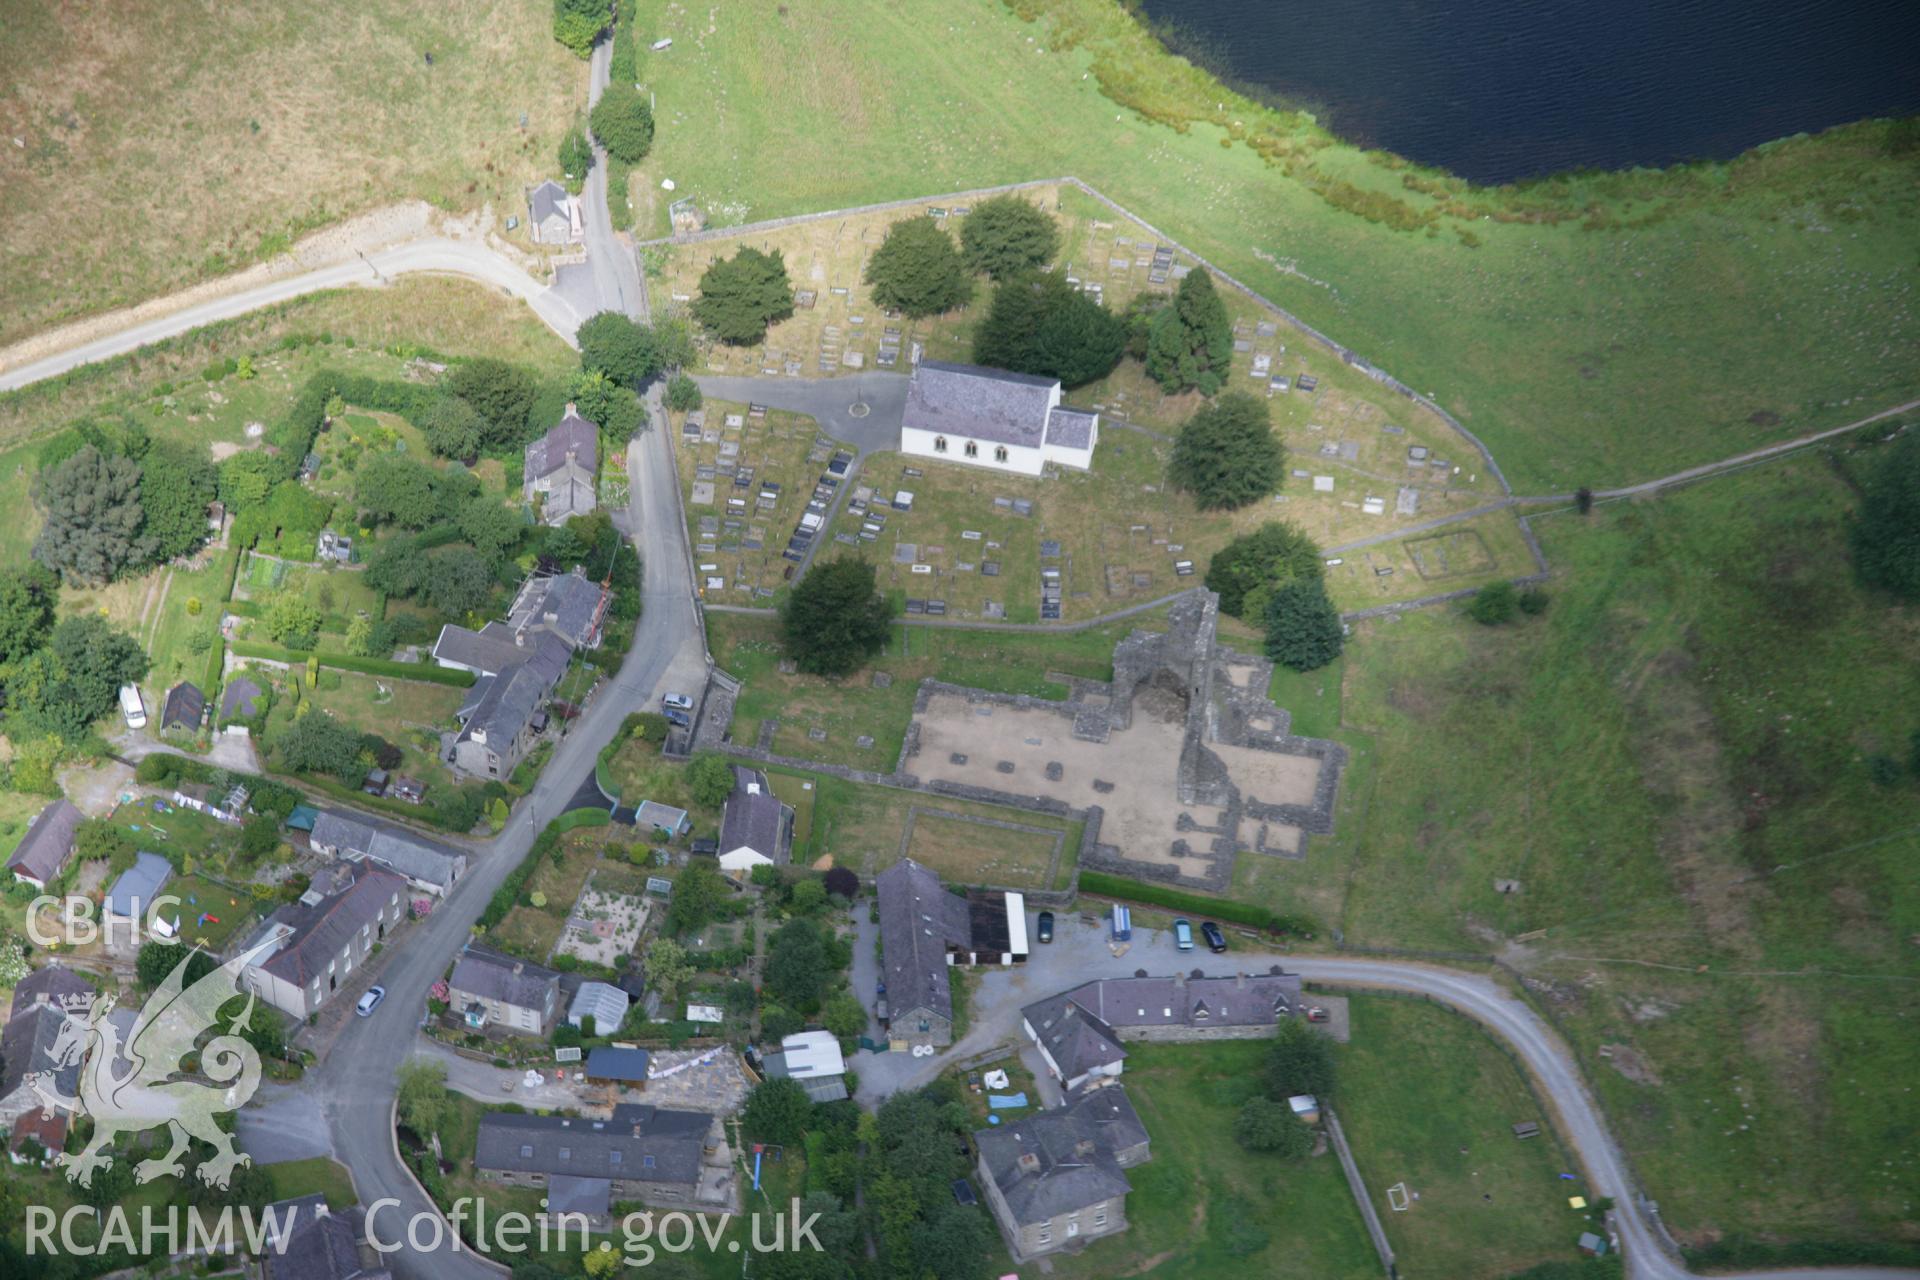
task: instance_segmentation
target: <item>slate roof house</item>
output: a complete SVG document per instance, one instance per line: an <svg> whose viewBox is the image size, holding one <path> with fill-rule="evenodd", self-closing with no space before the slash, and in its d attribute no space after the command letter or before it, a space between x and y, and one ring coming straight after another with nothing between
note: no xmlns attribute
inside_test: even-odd
<svg viewBox="0 0 1920 1280"><path fill-rule="evenodd" d="M734 788L724 805L718 847L720 868L742 874L759 865L783 865L789 862L795 811L776 797L764 772L735 765Z"/></svg>
<svg viewBox="0 0 1920 1280"><path fill-rule="evenodd" d="M470 945L463 950L449 978L449 1008L473 1030L490 1026L531 1036L545 1036L551 1028L559 1002L559 973L534 964Z"/></svg>
<svg viewBox="0 0 1920 1280"><path fill-rule="evenodd" d="M560 183L548 179L529 192L529 232L535 243L560 245L580 242L583 234L583 224L577 201Z"/></svg>
<svg viewBox="0 0 1920 1280"><path fill-rule="evenodd" d="M504 621L489 622L478 631L451 624L443 627L432 651L438 665L473 672L479 677L456 714L462 727L448 760L458 769L478 777L507 777L546 727L545 704L575 651L599 647L609 598L607 590L575 569L571 573L531 577L522 587Z"/></svg>
<svg viewBox="0 0 1920 1280"><path fill-rule="evenodd" d="M203 722L206 706L205 694L191 682L182 681L171 688L165 697L161 719L161 730L197 731Z"/></svg>
<svg viewBox="0 0 1920 1280"><path fill-rule="evenodd" d="M319 853L352 861L373 861L402 876L414 887L438 895L445 895L465 872L468 863L464 853L437 847L397 829L380 826L334 811L321 811L314 822L309 838L309 846Z"/></svg>
<svg viewBox="0 0 1920 1280"><path fill-rule="evenodd" d="M509 776L547 727L548 717L543 708L570 662L571 652L563 640L549 634L540 637L525 660L499 674L483 677L470 691L469 697L456 712L461 728L450 754L450 763L463 772L477 777L500 778Z"/></svg>
<svg viewBox="0 0 1920 1280"><path fill-rule="evenodd" d="M245 970L241 981L262 999L299 1020L317 1011L350 981L355 970L403 919L409 891L405 879L374 864L360 862L318 872L304 895L273 912L248 944L247 950L270 939L275 945Z"/></svg>
<svg viewBox="0 0 1920 1280"><path fill-rule="evenodd" d="M106 893L102 906L106 918L122 921L139 921L146 918L155 899L172 876L172 866L163 856L150 852L137 852L134 864L116 878ZM153 926L154 933L169 937L178 926L156 915Z"/></svg>
<svg viewBox="0 0 1920 1280"><path fill-rule="evenodd" d="M543 435L525 446L522 496L530 505L542 494L541 518L545 524L559 526L574 516L592 513L597 504L595 481L597 467L598 425L580 416L574 403L568 403L563 418Z"/></svg>
<svg viewBox="0 0 1920 1280"><path fill-rule="evenodd" d="M32 821L28 830L6 862L6 869L17 880L42 890L63 871L72 853L75 832L84 815L63 797L47 805Z"/></svg>
<svg viewBox="0 0 1920 1280"><path fill-rule="evenodd" d="M64 1142L70 1117L58 1109L49 1117L36 1082L50 1095L76 1096L82 1062L58 1063L50 1052L71 1013L84 1017L96 993L91 985L70 969L56 963L32 972L16 986L4 1030L0 1038L0 1125L8 1129L10 1151L26 1136L33 1136L50 1150L57 1150Z"/></svg>
<svg viewBox="0 0 1920 1280"><path fill-rule="evenodd" d="M377 1264L380 1256L366 1240L363 1211L355 1205L339 1211L329 1209L323 1195L316 1194L273 1203L262 1213L262 1221L271 1220L275 1227L263 1255L265 1280L391 1280L391 1271Z"/></svg>
<svg viewBox="0 0 1920 1280"><path fill-rule="evenodd" d="M1136 1040L1187 1042L1212 1039L1253 1039L1272 1035L1282 1020L1296 1016L1302 1008L1300 977L1275 971L1264 975L1137 977L1093 981L1033 1003L1022 1010L1022 1029L1038 1048L1050 1072L1070 1092L1106 1083L1120 1077L1127 1054L1122 1042Z"/></svg>
<svg viewBox="0 0 1920 1280"><path fill-rule="evenodd" d="M902 425L901 449L908 454L1038 477L1047 463L1089 470L1098 438L1098 414L1063 406L1059 380L977 366L922 359L911 375Z"/></svg>
<svg viewBox="0 0 1920 1280"><path fill-rule="evenodd" d="M1150 1157L1149 1137L1123 1088L1117 1086L1081 1095L1059 1109L1037 1113L1010 1125L975 1132L979 1174L990 1207L1016 1263L1126 1230L1125 1199L1131 1188L1124 1171L1146 1162Z"/></svg>
<svg viewBox="0 0 1920 1280"><path fill-rule="evenodd" d="M650 1204L674 1206L725 1202L731 1198L722 1178L713 1180L706 1195L702 1195L703 1167L710 1159L717 1164L722 1141L716 1117L702 1112L666 1110L647 1105L621 1103L606 1121L576 1116L490 1112L480 1119L474 1161L480 1178L512 1185L548 1188L549 1211L582 1212L594 1229L606 1230L612 1200L640 1200Z"/></svg>
<svg viewBox="0 0 1920 1280"><path fill-rule="evenodd" d="M890 1013L889 1036L912 1046L927 1044L942 1048L951 1043L953 1012L948 966L949 951L965 947L971 939L966 900L948 893L935 873L909 858L900 860L876 877L882 951L882 967Z"/></svg>
<svg viewBox="0 0 1920 1280"><path fill-rule="evenodd" d="M222 693L220 708L220 718L222 722L252 719L262 709L263 691L258 683L246 676L237 676L228 681Z"/></svg>

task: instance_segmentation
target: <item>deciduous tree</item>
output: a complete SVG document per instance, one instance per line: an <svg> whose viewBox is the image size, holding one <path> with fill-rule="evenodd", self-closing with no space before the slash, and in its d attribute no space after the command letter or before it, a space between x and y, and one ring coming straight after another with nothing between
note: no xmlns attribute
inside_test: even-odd
<svg viewBox="0 0 1920 1280"><path fill-rule="evenodd" d="M557 157L567 188L577 195L583 188L585 179L593 163L593 152L584 130L577 122L563 137L559 145Z"/></svg>
<svg viewBox="0 0 1920 1280"><path fill-rule="evenodd" d="M880 247L873 254L867 265L866 280L879 304L899 310L912 317L924 317L948 311L965 304L972 295L973 283L965 262L951 237L928 217L912 217L894 223Z"/></svg>
<svg viewBox="0 0 1920 1280"><path fill-rule="evenodd" d="M278 644L295 649L311 649L316 643L322 620L320 610L296 591L282 589L270 599L260 618L261 626L271 640Z"/></svg>
<svg viewBox="0 0 1920 1280"><path fill-rule="evenodd" d="M595 314L582 324L577 334L582 368L587 371L601 373L615 383L631 388L639 385L659 372L658 351L652 331L619 312L604 311Z"/></svg>
<svg viewBox="0 0 1920 1280"><path fill-rule="evenodd" d="M141 536L150 543L153 560L164 561L186 555L205 543L210 534L206 510L217 494L217 475L210 461L205 457L168 443L150 449L141 463L141 505L145 515Z"/></svg>
<svg viewBox="0 0 1920 1280"><path fill-rule="evenodd" d="M0 569L0 665L19 660L45 643L52 629L59 582L56 575L40 563L29 561L22 566Z"/></svg>
<svg viewBox="0 0 1920 1280"><path fill-rule="evenodd" d="M594 136L613 158L629 165L636 164L646 156L653 140L655 124L647 98L629 83L610 84L591 111L588 121Z"/></svg>
<svg viewBox="0 0 1920 1280"><path fill-rule="evenodd" d="M458 396L448 395L439 398L427 411L422 426L429 449L440 456L465 461L472 461L480 451L486 424L470 403Z"/></svg>
<svg viewBox="0 0 1920 1280"><path fill-rule="evenodd" d="M1247 1150L1294 1158L1306 1155L1311 1151L1314 1139L1311 1132L1284 1103L1257 1096L1247 1100L1236 1114L1233 1130L1236 1141Z"/></svg>
<svg viewBox="0 0 1920 1280"><path fill-rule="evenodd" d="M435 522L441 512L433 468L413 459L395 453L374 457L360 466L356 477L355 500L362 513L373 523L394 523L405 529L420 530Z"/></svg>
<svg viewBox="0 0 1920 1280"><path fill-rule="evenodd" d="M707 808L718 808L725 803L732 791L734 783L732 768L725 756L715 751L707 751L695 756L688 766L687 781L692 797L697 804Z"/></svg>
<svg viewBox="0 0 1920 1280"><path fill-rule="evenodd" d="M429 558L430 562L425 585L427 597L435 607L445 613L458 616L479 610L491 596L496 584L493 570L481 554L470 547L454 546L435 551Z"/></svg>
<svg viewBox="0 0 1920 1280"><path fill-rule="evenodd" d="M600 34L608 26L611 16L611 7L603 0L553 0L553 34L555 39L581 58L587 58Z"/></svg>
<svg viewBox="0 0 1920 1280"><path fill-rule="evenodd" d="M742 1113L742 1122L746 1135L759 1141L786 1145L797 1144L804 1136L813 1105L801 1083L789 1078L772 1078L759 1083L749 1093Z"/></svg>
<svg viewBox="0 0 1920 1280"><path fill-rule="evenodd" d="M283 767L291 771L328 774L337 777L349 785L357 786L365 777L366 767L361 758L360 735L336 721L327 711L310 710L297 716L289 727L279 734L273 745Z"/></svg>
<svg viewBox="0 0 1920 1280"><path fill-rule="evenodd" d="M1269 1095L1276 1100L1302 1094L1312 1095L1324 1103L1333 1097L1336 1085L1337 1069L1332 1041L1313 1030L1305 1022L1291 1018L1282 1021L1270 1049L1264 1073Z"/></svg>
<svg viewBox="0 0 1920 1280"><path fill-rule="evenodd" d="M764 979L766 988L774 997L804 1014L818 1009L828 976L825 946L818 926L805 918L796 918L782 925L769 942Z"/></svg>

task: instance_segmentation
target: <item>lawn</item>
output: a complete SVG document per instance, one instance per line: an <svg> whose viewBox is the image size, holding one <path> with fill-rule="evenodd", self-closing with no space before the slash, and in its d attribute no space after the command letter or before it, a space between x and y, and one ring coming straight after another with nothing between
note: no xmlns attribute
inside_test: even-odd
<svg viewBox="0 0 1920 1280"><path fill-rule="evenodd" d="M638 24L676 39L641 72L659 102L660 132L642 173L640 227L665 234L667 201L691 196L717 225L1073 173L1444 405L1488 441L1515 484L1533 492L1642 479L1911 398L1919 384L1906 303L1920 266L1906 249L1920 232L1920 210L1910 198L1915 160L1885 153L1886 126L1869 124L1770 145L1732 162L1656 173L1587 174L1489 193L1335 141L1303 118L1266 111L1162 53L1121 8L1102 0L960 0L937 13L871 0L823 8L749 0L715 15L648 0ZM1152 122L1114 98L1144 104L1185 131ZM1230 141L1261 134L1274 162ZM1383 222L1344 210L1371 198Z"/></svg>
<svg viewBox="0 0 1920 1280"><path fill-rule="evenodd" d="M1371 1280L1381 1269L1333 1154L1292 1162L1246 1152L1225 1136L1235 1109L1260 1088L1260 1069L1268 1046L1260 1041L1226 1041L1205 1045L1130 1044L1124 1081L1150 1136L1152 1160L1129 1171L1128 1231L1091 1245L1083 1253L1052 1256L1053 1274L1067 1280L1146 1274L1194 1280L1225 1275L1297 1275L1329 1280Z"/></svg>
<svg viewBox="0 0 1920 1280"><path fill-rule="evenodd" d="M1336 733L1352 750L1332 835L1315 839L1304 863L1243 859L1235 893L1281 907L1307 905L1361 944L1499 953L1529 977L1530 990L1575 1046L1638 1174L1683 1242L1704 1245L1729 1232L1784 1240L1913 1241L1905 1191L1920 1171L1920 1111L1911 1095L1881 1085L1920 1073L1920 1048L1908 1031L1920 904L1910 869L1920 852L1920 804L1912 785L1877 786L1865 763L1873 752L1899 756L1920 722L1920 669L1912 660L1917 615L1857 590L1847 569L1842 517L1854 499L1842 472L1853 460L1809 455L1645 500L1535 519L1556 576L1544 616L1489 630L1448 607L1357 626L1339 680Z"/></svg>
<svg viewBox="0 0 1920 1280"><path fill-rule="evenodd" d="M776 621L765 617L716 613L708 614L709 642L719 666L744 680L730 732L734 741L750 745L759 740L765 720L778 721L772 740L773 751L796 757L890 773L897 763L919 680L931 676L966 686L1063 700L1070 691L1048 673L1100 680L1110 679L1112 646L1136 625L1153 627L1153 615L1071 633L967 632L897 626L885 652L863 670L840 681L781 671ZM808 731L818 728L826 732L825 741L815 741ZM884 686L875 685L876 674L888 678Z"/></svg>
<svg viewBox="0 0 1920 1280"><path fill-rule="evenodd" d="M815 485L837 448L811 418L774 409L755 416L748 405L708 400L703 407L706 429L698 442L679 436L676 451L686 506L689 536L699 572L697 582L702 597L717 603L764 604L781 592L792 563L782 555L812 497Z"/></svg>
<svg viewBox="0 0 1920 1280"><path fill-rule="evenodd" d="M269 744L291 725L299 708L309 702L358 732L376 734L403 750L403 759L396 772L435 785L452 785L451 773L439 755L439 732L456 727L455 714L468 691L451 686L324 669L315 688L301 687L299 699L289 696L289 672L259 665L251 674L272 684L274 695L265 735Z"/></svg>
<svg viewBox="0 0 1920 1280"><path fill-rule="evenodd" d="M832 777L777 768L769 771L782 795L794 780L813 783L811 816L804 834L796 821L793 861L807 865L827 856L869 878L897 861L912 822L909 854L957 884L997 884L1009 888L1048 888L1054 884L1055 847L1058 843L1058 877L1064 883L1078 852L1082 824L1036 813L892 788L853 783ZM1023 830L998 829L990 823L1012 823Z"/></svg>
<svg viewBox="0 0 1920 1280"><path fill-rule="evenodd" d="M272 1181L276 1200L284 1200L317 1193L325 1196L329 1207L338 1210L357 1203L350 1174L346 1167L327 1157L316 1158L265 1165L262 1169Z"/></svg>
<svg viewBox="0 0 1920 1280"><path fill-rule="evenodd" d="M557 140L585 103L586 68L550 37L550 6L528 0L502 5L456 0L429 8L382 2L357 7L348 18L302 5L265 5L237 14L209 8L160 6L116 13L112 22L91 21L79 11L43 7L10 9L0 59L8 131L24 145L8 148L4 173L11 199L0 215L0 278L6 281L0 343L62 321L128 304L287 253L297 237L342 218L405 200L423 200L446 212L482 211L486 224L525 210L524 188L554 173ZM78 68L83 74L47 77L33 68Z"/></svg>
<svg viewBox="0 0 1920 1280"><path fill-rule="evenodd" d="M1503 1277L1543 1262L1575 1259L1573 1241L1594 1223L1568 1207L1567 1197L1590 1194L1583 1179L1563 1180L1561 1172L1577 1172L1518 1066L1495 1041L1467 1020L1434 1004L1377 996L1351 998L1352 1042L1341 1052L1338 1114L1404 1277ZM1404 1213L1392 1210L1385 1191L1398 1183L1418 1197ZM1517 1140L1510 1127L1525 1121L1542 1125L1540 1137Z"/></svg>

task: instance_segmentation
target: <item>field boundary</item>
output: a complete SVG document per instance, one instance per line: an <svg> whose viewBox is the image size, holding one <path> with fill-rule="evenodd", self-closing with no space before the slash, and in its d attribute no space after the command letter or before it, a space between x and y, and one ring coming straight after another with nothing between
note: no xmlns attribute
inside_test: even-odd
<svg viewBox="0 0 1920 1280"><path fill-rule="evenodd" d="M1044 887L1049 888L1056 882L1068 832L1003 819L963 814L950 810L910 805L899 847L899 858L905 860L908 856L916 825L921 817L936 818L1025 834L1052 838L1052 845L1044 877Z"/></svg>

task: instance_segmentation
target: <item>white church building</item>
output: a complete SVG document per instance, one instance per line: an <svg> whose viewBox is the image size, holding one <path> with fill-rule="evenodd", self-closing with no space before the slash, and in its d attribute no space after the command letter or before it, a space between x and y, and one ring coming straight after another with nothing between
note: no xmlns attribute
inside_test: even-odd
<svg viewBox="0 0 1920 1280"><path fill-rule="evenodd" d="M922 360L912 374L903 418L901 447L905 454L1039 477L1046 463L1089 470L1098 437L1099 414L1062 405L1058 380L983 367Z"/></svg>

